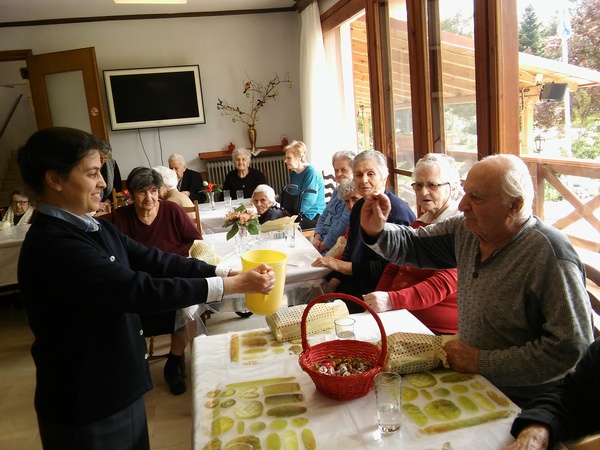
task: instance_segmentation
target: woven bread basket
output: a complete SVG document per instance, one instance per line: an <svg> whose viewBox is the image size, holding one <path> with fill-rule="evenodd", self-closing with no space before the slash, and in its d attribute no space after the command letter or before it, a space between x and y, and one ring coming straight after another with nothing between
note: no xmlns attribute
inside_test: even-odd
<svg viewBox="0 0 600 450"><path fill-rule="evenodd" d="M381 371L386 361L387 349L387 339L383 325L378 315L369 305L357 298L349 295L338 293L320 295L309 303L304 311L301 324L301 332L303 352L299 355L299 363L301 367L311 378L315 384L318 391L328 398L339 400L349 400L364 396L372 389L375 375ZM309 312L313 305L332 299L345 299L361 305L373 316L380 330L381 340L381 347L371 343L357 340L336 340L323 342L312 346L309 345L307 339L306 322ZM327 375L313 369L314 364L327 362L330 356L334 358L355 357L373 364L373 368L360 374L345 376L337 376Z"/></svg>

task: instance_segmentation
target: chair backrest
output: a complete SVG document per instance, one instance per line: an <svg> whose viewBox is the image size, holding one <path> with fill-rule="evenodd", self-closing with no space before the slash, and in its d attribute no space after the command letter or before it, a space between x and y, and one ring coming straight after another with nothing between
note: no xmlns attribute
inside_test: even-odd
<svg viewBox="0 0 600 450"><path fill-rule="evenodd" d="M116 188L113 188L112 191L112 197L113 207L116 208L118 207L118 200Z"/></svg>
<svg viewBox="0 0 600 450"><path fill-rule="evenodd" d="M182 205L182 209L187 213L194 213L194 218L192 218L192 219L196 225L201 235L202 234L203 234L201 221L200 218L200 214L199 209L198 202L199 201L195 200L193 202L194 206L184 207Z"/></svg>
<svg viewBox="0 0 600 450"><path fill-rule="evenodd" d="M336 180L334 175L332 174L325 174L323 170L322 171L322 176L324 180L325 184L324 183L325 191L325 201L328 202L331 198L333 194L333 192L336 186Z"/></svg>
<svg viewBox="0 0 600 450"><path fill-rule="evenodd" d="M586 286L590 301L592 310L592 320L594 331L594 339L600 337L600 270L593 266L585 262L586 278Z"/></svg>

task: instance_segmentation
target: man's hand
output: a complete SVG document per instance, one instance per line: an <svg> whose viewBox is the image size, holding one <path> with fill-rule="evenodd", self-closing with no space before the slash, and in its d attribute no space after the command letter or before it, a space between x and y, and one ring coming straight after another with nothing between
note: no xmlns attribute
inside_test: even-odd
<svg viewBox="0 0 600 450"><path fill-rule="evenodd" d="M363 295L363 298L367 304L373 308L377 312L383 312L388 311L392 309L392 303L390 297L388 293L383 291L375 291L368 294Z"/></svg>
<svg viewBox="0 0 600 450"><path fill-rule="evenodd" d="M547 427L535 424L534 425L530 425L522 429L517 439L513 444L506 448L506 450L545 450L548 448L549 440L549 431Z"/></svg>
<svg viewBox="0 0 600 450"><path fill-rule="evenodd" d="M270 266L262 263L260 266L254 269L242 272L236 275L227 277L223 279L224 287L224 295L227 295L237 293L252 293L269 294L272 290L275 284L275 274Z"/></svg>
<svg viewBox="0 0 600 450"><path fill-rule="evenodd" d="M448 361L452 369L460 372L471 373L478 373L479 348L478 349L463 342L459 339L448 341L444 347L447 354Z"/></svg>
<svg viewBox="0 0 600 450"><path fill-rule="evenodd" d="M375 193L365 197L365 202L361 211L361 227L367 235L373 238L377 238L383 229L391 210L391 203L388 196L383 193Z"/></svg>

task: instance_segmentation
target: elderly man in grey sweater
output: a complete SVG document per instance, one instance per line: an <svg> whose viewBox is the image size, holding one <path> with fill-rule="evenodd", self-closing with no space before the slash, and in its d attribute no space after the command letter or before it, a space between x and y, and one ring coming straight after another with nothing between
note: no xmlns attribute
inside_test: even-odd
<svg viewBox="0 0 600 450"><path fill-rule="evenodd" d="M378 193L367 198L361 214L361 235L366 244L395 264L440 269L458 267L458 339L445 345L451 367L457 371L482 374L520 406L537 394L558 383L577 363L593 339L589 300L586 292L584 270L576 252L563 234L532 215L533 186L527 167L518 157L511 155L495 155L483 159L470 170L464 186L465 194L459 205L461 214L434 225L417 229L386 223L390 207L386 194Z"/></svg>

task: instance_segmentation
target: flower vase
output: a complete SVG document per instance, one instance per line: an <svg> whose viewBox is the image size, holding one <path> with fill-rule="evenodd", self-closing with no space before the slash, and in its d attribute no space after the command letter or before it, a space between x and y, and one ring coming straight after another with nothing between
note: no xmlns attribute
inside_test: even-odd
<svg viewBox="0 0 600 450"><path fill-rule="evenodd" d="M248 248L248 243L249 233L246 227L240 226L237 233L235 235L235 239L236 251L238 255L242 255Z"/></svg>
<svg viewBox="0 0 600 450"><path fill-rule="evenodd" d="M213 192L207 192L208 199L212 210L215 210L216 208L215 199L214 195L216 194Z"/></svg>
<svg viewBox="0 0 600 450"><path fill-rule="evenodd" d="M257 134L254 125L250 125L248 130L248 134L251 147L251 152L254 152L256 149L256 142Z"/></svg>

